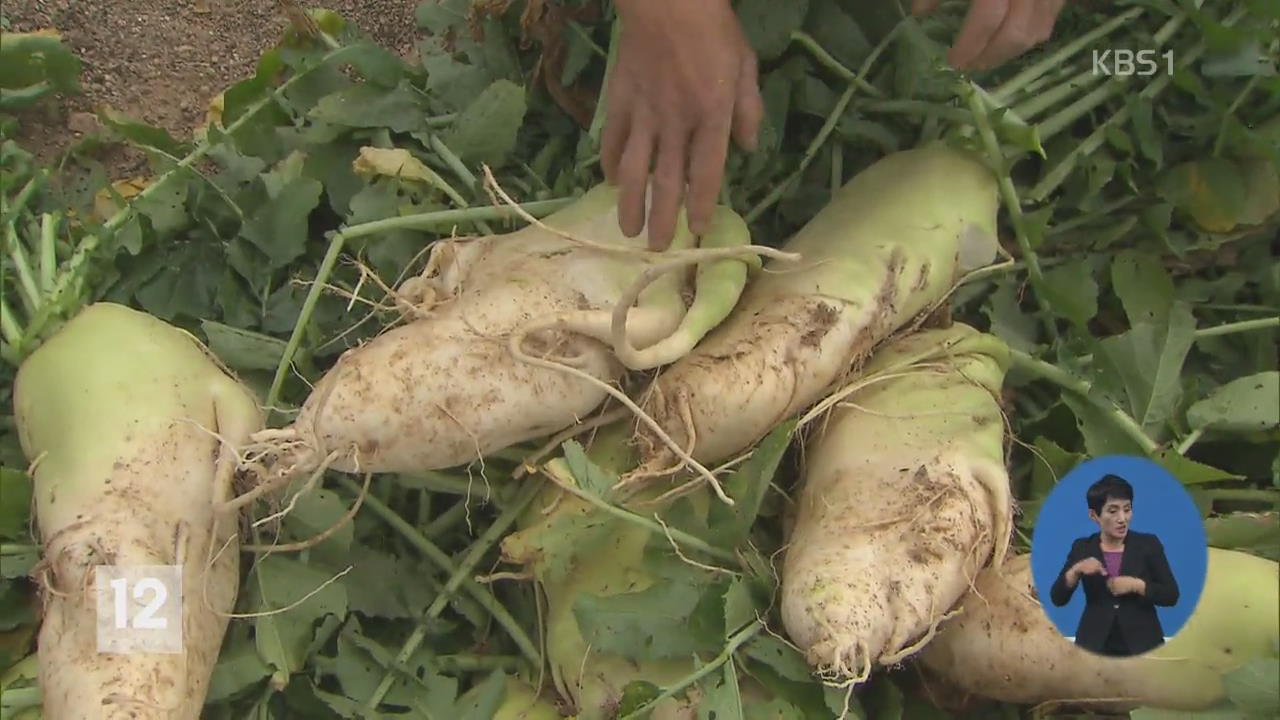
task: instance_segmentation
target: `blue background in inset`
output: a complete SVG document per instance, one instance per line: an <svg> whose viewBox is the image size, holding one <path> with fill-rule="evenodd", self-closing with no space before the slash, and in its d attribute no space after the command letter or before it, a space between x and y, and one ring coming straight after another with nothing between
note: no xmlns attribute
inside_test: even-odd
<svg viewBox="0 0 1280 720"><path fill-rule="evenodd" d="M1064 636L1074 637L1085 604L1083 590L1078 586L1067 606L1058 607L1049 599L1050 589L1065 562L1073 541L1099 531L1099 526L1089 518L1086 493L1089 486L1106 474L1121 476L1133 486L1134 500L1130 530L1157 535L1162 544L1180 593L1176 606L1156 608L1165 636L1172 637L1181 629L1197 604L1205 581L1208 560L1207 539L1201 515L1193 500L1177 480L1163 468L1148 459L1129 456L1103 456L1080 464L1060 480L1044 501L1033 530L1030 562L1038 593L1045 611Z"/></svg>

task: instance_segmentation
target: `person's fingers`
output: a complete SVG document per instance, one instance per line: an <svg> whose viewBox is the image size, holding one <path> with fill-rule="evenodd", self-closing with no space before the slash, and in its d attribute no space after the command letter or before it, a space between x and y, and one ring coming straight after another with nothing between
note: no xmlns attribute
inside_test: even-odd
<svg viewBox="0 0 1280 720"><path fill-rule="evenodd" d="M690 151L688 200L686 204L691 231L699 236L708 230L723 179L730 132L728 117L717 116L708 119L694 131Z"/></svg>
<svg viewBox="0 0 1280 720"><path fill-rule="evenodd" d="M764 112L764 106L759 87L757 58L754 53L748 50L743 57L736 88L732 120L732 134L738 145L749 152L754 151L757 145L759 130Z"/></svg>
<svg viewBox="0 0 1280 720"><path fill-rule="evenodd" d="M974 59L978 57L1000 27L1009 11L1010 0L973 0L956 40L948 55L948 59L952 66L959 70L969 69Z"/></svg>
<svg viewBox="0 0 1280 720"><path fill-rule="evenodd" d="M600 161L606 180L612 183L617 181L618 167L625 149L631 123L631 98L634 96L623 87L624 83L615 76L607 102L606 117L602 130Z"/></svg>
<svg viewBox="0 0 1280 720"><path fill-rule="evenodd" d="M618 206L619 227L627 237L636 237L644 228L645 202L651 161L656 135L652 115L638 106L631 118L630 132L619 163L617 176L619 185Z"/></svg>
<svg viewBox="0 0 1280 720"><path fill-rule="evenodd" d="M1045 43L1051 39L1056 22L1067 0L1040 0L1041 8L1038 12L1035 36L1037 44Z"/></svg>
<svg viewBox="0 0 1280 720"><path fill-rule="evenodd" d="M968 64L975 69L990 69L998 66L1019 55L1032 47L1038 42L1039 26L1039 13L1046 9L1036 0L1012 0L1009 10L1000 26L992 36L983 50Z"/></svg>
<svg viewBox="0 0 1280 720"><path fill-rule="evenodd" d="M649 249L654 250L665 250L672 243L676 219L684 193L685 175L690 134L687 126L669 121L660 134L651 192L649 217L647 227Z"/></svg>
<svg viewBox="0 0 1280 720"><path fill-rule="evenodd" d="M911 11L913 15L925 15L931 13L936 10L941 0L913 0Z"/></svg>

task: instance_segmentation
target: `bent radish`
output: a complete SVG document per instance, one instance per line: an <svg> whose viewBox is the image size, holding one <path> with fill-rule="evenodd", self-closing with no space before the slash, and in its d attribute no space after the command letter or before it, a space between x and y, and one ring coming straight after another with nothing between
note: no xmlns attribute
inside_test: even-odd
<svg viewBox="0 0 1280 720"><path fill-rule="evenodd" d="M22 450L34 466L35 514L42 545L42 560L32 574L41 583L43 608L38 649L45 720L198 719L239 586L236 518L217 515L215 508L230 499L236 463L231 449L261 427L261 412L253 394L222 370L192 336L156 318L119 305L100 303L85 308L23 362L15 380L15 413ZM99 651L95 568L178 565L181 572L181 653L112 654Z"/></svg>
<svg viewBox="0 0 1280 720"><path fill-rule="evenodd" d="M1280 652L1280 564L1239 551L1209 548L1208 570L1199 602L1185 625L1164 645L1139 657L1109 658L1082 649L1063 637L1041 607L1031 573L1029 554L1010 557L1002 567L983 571L961 605L961 613L941 626L937 636L920 654L921 665L951 685L975 695L999 701L1025 704L1060 703L1120 712L1139 706L1188 711L1209 709L1227 698L1222 676L1254 659L1274 657Z"/></svg>
<svg viewBox="0 0 1280 720"><path fill-rule="evenodd" d="M437 242L423 276L412 281L414 291L428 298L415 319L345 353L314 388L291 427L262 433L258 450L273 473L292 476L324 466L348 472L396 472L453 467L478 459L504 447L557 432L594 411L608 394L600 385L616 383L627 368L642 369L668 363L683 354L728 313L745 283L749 264L759 261L742 246L738 257L721 257L700 272L696 299L688 309L682 297L683 279L667 272L636 295L634 308L627 291L652 278L647 274L665 255L645 252L647 237L627 238L617 229L615 188L601 185L541 222L507 234ZM725 248L748 245L745 222L723 207L703 245ZM682 217L673 248L686 250L695 242ZM568 372L545 359L548 355L574 368ZM622 300L621 323L613 311Z"/></svg>
<svg viewBox="0 0 1280 720"><path fill-rule="evenodd" d="M752 280L732 314L691 351L662 372L646 393L641 408L698 462L722 462L755 444L773 427L819 400L835 383L861 363L879 342L934 306L951 291L960 271L990 262L995 254L996 178L980 161L963 151L937 145L890 154L858 174L782 248L801 255L799 266L769 261L764 272ZM643 424L639 429L644 465L624 483L673 472L677 462L672 451Z"/></svg>
<svg viewBox="0 0 1280 720"><path fill-rule="evenodd" d="M863 369L854 392L830 399L838 402L803 445L805 468L782 566L781 616L788 635L820 675L837 682L866 680L875 666L893 666L930 640L939 622L970 587L975 574L990 561L1001 562L1007 550L1013 510L1010 482L1004 467L1005 425L998 398L1009 360L1006 346L994 337L957 323L949 329L923 331L883 344Z"/></svg>

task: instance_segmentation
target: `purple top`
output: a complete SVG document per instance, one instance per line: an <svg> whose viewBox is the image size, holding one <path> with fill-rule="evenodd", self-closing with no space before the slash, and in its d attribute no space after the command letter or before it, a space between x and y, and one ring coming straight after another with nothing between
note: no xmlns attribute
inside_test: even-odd
<svg viewBox="0 0 1280 720"><path fill-rule="evenodd" d="M1116 577L1120 575L1121 562L1124 551L1105 551L1103 552L1107 577Z"/></svg>

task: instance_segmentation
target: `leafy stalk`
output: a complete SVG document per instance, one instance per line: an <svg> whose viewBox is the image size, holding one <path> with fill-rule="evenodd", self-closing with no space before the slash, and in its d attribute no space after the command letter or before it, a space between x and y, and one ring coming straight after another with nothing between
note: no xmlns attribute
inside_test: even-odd
<svg viewBox="0 0 1280 720"><path fill-rule="evenodd" d="M286 374L298 351L324 287L344 247L347 240L399 229L426 229L448 224L485 219L505 219L516 215L514 210L506 206L479 206L468 208L447 210L390 218L349 226L332 234L329 245L317 271L316 277L307 294L268 391L265 407L276 408ZM540 213L547 214L567 204L570 200L558 199L523 204L522 208L536 217Z"/></svg>
<svg viewBox="0 0 1280 720"><path fill-rule="evenodd" d="M139 203L162 190L207 156L215 145L206 138L172 168L161 175L104 223L99 231L84 238L66 264L43 303L29 324L21 345L15 349L21 355L25 355L32 343L38 342L56 316L69 310L68 305L79 295L88 273L87 263L104 240L122 227L134 214ZM225 129L225 135L230 136L249 123L262 111L280 101L291 88L318 70L344 61L347 56L359 51L358 46L346 46L328 53L316 63L300 71L283 82L265 97L258 100Z"/></svg>
<svg viewBox="0 0 1280 720"><path fill-rule="evenodd" d="M766 210L777 202L803 174L835 128L857 89L861 87L858 81L863 79L869 73L875 62L906 25L899 22L870 53L857 73L846 79L849 85L839 99L817 134L807 147L797 168L781 182L774 186L772 190L743 217L748 224L755 222ZM875 95L880 96L878 90Z"/></svg>
<svg viewBox="0 0 1280 720"><path fill-rule="evenodd" d="M1080 158L1089 155L1105 142L1107 130L1113 126L1128 119L1130 112L1129 105L1120 108L1111 116L1097 125L1091 133L1060 160L1030 191L1030 199L1035 202L1043 201L1065 181ZM1139 99L1151 100L1159 96L1172 80L1172 75L1164 74L1152 80L1138 95ZM1198 41L1181 58L1184 65L1192 65L1205 51L1206 47L1204 41ZM1222 21L1225 26L1235 25L1244 15L1247 8L1239 8Z"/></svg>
<svg viewBox="0 0 1280 720"><path fill-rule="evenodd" d="M1061 368L1033 357L1022 351L1010 347L1010 355L1014 365L1033 376L1051 382L1089 402L1111 418L1119 428L1149 454L1159 449L1158 444L1148 436L1133 418L1115 405L1098 400L1094 395L1090 383L1073 376Z"/></svg>
<svg viewBox="0 0 1280 720"><path fill-rule="evenodd" d="M41 295L23 245L12 222L5 227L5 243L8 247L10 259L18 276L19 295L30 314L34 314L40 305L41 301Z"/></svg>
<svg viewBox="0 0 1280 720"><path fill-rule="evenodd" d="M555 479L557 486L608 514L646 529L655 534L668 536L679 545L690 548L727 562L735 563L739 560L734 554L678 529L668 527L658 522L639 515L627 509L608 502L594 494L586 492L579 488L563 458L558 458L547 463L543 469L546 474Z"/></svg>
<svg viewBox="0 0 1280 720"><path fill-rule="evenodd" d="M1056 342L1058 331L1048 303L1044 277L1036 254L1031 247L1021 203L1007 168L1007 162L976 92L966 83L965 91L974 122L997 175L999 191L1014 228L1015 234L1034 292L1048 336Z"/></svg>
<svg viewBox="0 0 1280 720"><path fill-rule="evenodd" d="M721 652L711 661L667 687L656 697L618 720L627 720L646 717L661 702L675 695L688 687L693 685L731 660L735 652L743 645L760 633L764 628L760 621L756 619L731 637Z"/></svg>
<svg viewBox="0 0 1280 720"><path fill-rule="evenodd" d="M40 242L40 284L43 292L48 293L53 289L55 283L57 267L56 252L56 237L58 228L61 222L61 213L45 213L42 217L42 222Z"/></svg>
<svg viewBox="0 0 1280 720"><path fill-rule="evenodd" d="M469 581L474 583L471 577L483 556L498 542L542 489L537 483L529 483L522 486L518 494L511 504L471 546L444 587L425 613L424 621L433 619L441 613L457 590ZM427 635L427 622L421 622L406 640L396 658L397 665L407 663ZM364 706L370 710L375 709L394 683L395 675L389 672L383 678ZM528 638L524 636L521 651L538 667L542 661L541 656Z"/></svg>
<svg viewBox="0 0 1280 720"><path fill-rule="evenodd" d="M864 92L873 97L883 97L883 93L877 88L865 80L865 72L855 72L846 67L827 51L810 34L797 30L791 33L791 40L809 52L819 64L832 72L847 83L851 83Z"/></svg>
<svg viewBox="0 0 1280 720"><path fill-rule="evenodd" d="M1101 104L1125 91L1132 80L1132 76L1117 76L1112 77L1102 86L1090 92L1040 123L1041 134L1046 139L1066 128ZM1157 46L1163 46L1168 40L1186 21L1186 15L1176 15L1168 20L1154 35L1154 40Z"/></svg>
<svg viewBox="0 0 1280 720"><path fill-rule="evenodd" d="M1059 48L1039 61L1026 68L991 91L991 96L999 102L1007 103L1012 95L1046 73L1061 66L1076 53L1136 19L1144 12L1142 8L1134 8L1117 16Z"/></svg>
<svg viewBox="0 0 1280 720"><path fill-rule="evenodd" d="M460 587L494 617L495 621L508 633L525 657L535 664L540 662L540 655L536 646L518 622L493 594L490 590L469 577L471 570L466 570L459 585L453 585L447 592L443 591L441 597L449 598ZM365 496L365 506L377 515L427 559L452 578L460 575L461 566L456 565L451 557L401 517L398 513L372 494ZM351 492L360 494L362 487L349 477L339 476L338 481Z"/></svg>
<svg viewBox="0 0 1280 720"><path fill-rule="evenodd" d="M1197 339L1257 330L1280 327L1280 315L1271 317L1229 323L1195 330L1194 335Z"/></svg>

